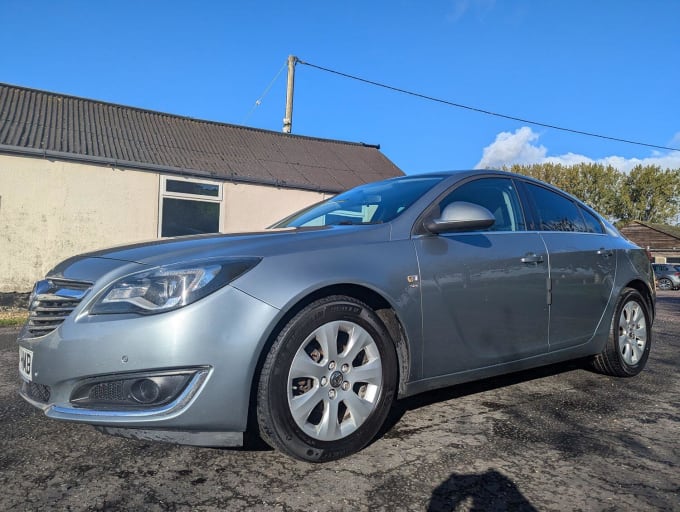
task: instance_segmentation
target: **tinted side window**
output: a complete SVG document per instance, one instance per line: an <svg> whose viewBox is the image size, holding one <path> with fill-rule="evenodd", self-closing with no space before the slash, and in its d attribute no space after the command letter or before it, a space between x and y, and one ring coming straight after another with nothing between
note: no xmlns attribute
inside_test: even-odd
<svg viewBox="0 0 680 512"><path fill-rule="evenodd" d="M538 213L539 230L546 231L558 231L583 232L587 231L584 221L577 207L570 199L539 186L527 183L527 188L532 197Z"/></svg>
<svg viewBox="0 0 680 512"><path fill-rule="evenodd" d="M440 212L449 204L458 201L462 201L476 204L482 206L490 211L496 219L495 223L487 230L492 231L518 231L525 230L524 219L517 193L511 179L505 178L482 178L459 186L444 198L439 204Z"/></svg>
<svg viewBox="0 0 680 512"><path fill-rule="evenodd" d="M603 233L603 229L598 219L592 214L588 211L583 208L579 207L585 221L586 225L586 231L593 233Z"/></svg>

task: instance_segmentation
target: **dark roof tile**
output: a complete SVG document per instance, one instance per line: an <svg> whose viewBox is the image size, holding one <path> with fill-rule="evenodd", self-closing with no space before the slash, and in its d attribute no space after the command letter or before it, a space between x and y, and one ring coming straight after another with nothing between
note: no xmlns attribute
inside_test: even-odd
<svg viewBox="0 0 680 512"><path fill-rule="evenodd" d="M178 170L230 180L239 180L287 187L336 192L367 182L402 175L401 171L374 146L300 136L184 117L9 85L0 83L0 150L28 153L38 151L66 153L75 159L101 158L118 161L120 165L157 170L166 167L170 173Z"/></svg>

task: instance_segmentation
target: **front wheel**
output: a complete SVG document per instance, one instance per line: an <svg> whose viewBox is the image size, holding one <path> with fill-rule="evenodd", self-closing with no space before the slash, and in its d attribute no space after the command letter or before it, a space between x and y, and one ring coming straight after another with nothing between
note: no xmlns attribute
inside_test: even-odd
<svg viewBox="0 0 680 512"><path fill-rule="evenodd" d="M385 420L394 399L397 379L397 360L393 344L385 327L376 314L365 304L351 297L330 296L312 303L299 312L280 332L265 360L258 385L257 416L262 438L273 447L296 458L313 462L334 460L351 454L361 449L373 439Z"/></svg>
<svg viewBox="0 0 680 512"><path fill-rule="evenodd" d="M637 375L644 367L648 358L652 341L651 318L648 304L637 290L629 288L625 288L618 299L613 318L611 334L602 352L593 358L593 365L596 370L602 373L619 377L627 377Z"/></svg>

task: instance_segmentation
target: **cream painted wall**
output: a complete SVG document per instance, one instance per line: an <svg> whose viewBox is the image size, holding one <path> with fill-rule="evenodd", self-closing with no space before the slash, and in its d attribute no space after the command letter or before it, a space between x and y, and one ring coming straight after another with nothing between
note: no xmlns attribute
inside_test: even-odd
<svg viewBox="0 0 680 512"><path fill-rule="evenodd" d="M76 163L34 158L0 155L0 292L31 290L34 281L40 278L57 263L66 258L82 252L129 242L156 238L157 228L159 178L157 174Z"/></svg>
<svg viewBox="0 0 680 512"><path fill-rule="evenodd" d="M331 196L322 193L245 184L224 183L224 189L225 213L222 226L222 231L226 232L264 229L275 222L305 207Z"/></svg>
<svg viewBox="0 0 680 512"><path fill-rule="evenodd" d="M16 156L0 155L0 292L27 291L54 266L65 258L84 252L110 246L158 238L158 220L160 200L160 175L156 173L86 164ZM300 209L330 196L322 193L245 184L223 183L221 232L260 230Z"/></svg>

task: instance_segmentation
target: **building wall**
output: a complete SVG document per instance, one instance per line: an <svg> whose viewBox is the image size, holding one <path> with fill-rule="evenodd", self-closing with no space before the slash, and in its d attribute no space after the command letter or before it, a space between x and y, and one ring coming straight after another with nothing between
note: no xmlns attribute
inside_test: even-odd
<svg viewBox="0 0 680 512"><path fill-rule="evenodd" d="M0 155L0 292L27 291L54 266L63 259L83 252L111 246L158 238L159 206L161 174L157 173L70 162L16 156ZM222 231L240 231L261 229L299 209L324 199L324 194L319 193L252 185L225 183L223 187L223 214L221 225Z"/></svg>
<svg viewBox="0 0 680 512"><path fill-rule="evenodd" d="M262 186L228 183L224 184L225 217L223 223L223 232L263 229L284 218L294 212L329 197L322 193Z"/></svg>
<svg viewBox="0 0 680 512"><path fill-rule="evenodd" d="M31 288L33 282L41 277L59 261L74 254L107 246L156 237L158 206L158 176L150 173L127 171L75 163L0 155L0 291L25 291Z"/></svg>

